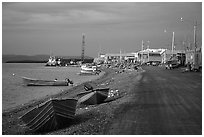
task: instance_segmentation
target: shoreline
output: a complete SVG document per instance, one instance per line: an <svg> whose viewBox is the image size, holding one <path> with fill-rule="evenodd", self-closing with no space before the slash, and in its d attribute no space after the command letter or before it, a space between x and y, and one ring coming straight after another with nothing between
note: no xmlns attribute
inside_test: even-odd
<svg viewBox="0 0 204 137"><path fill-rule="evenodd" d="M9 113L14 111L17 112L15 111L20 110L26 107L26 108L30 106L34 106L32 105L35 104L37 105L45 101L50 99L51 98L57 98L55 97L60 96L67 93L71 90L73 89L71 88L77 88L77 87L82 85L88 82L89 82L100 79L102 76L103 78L103 74L104 76L106 72L103 71L95 78L90 79L84 82L78 82L75 84L74 82L73 86L68 86L68 88L66 89L62 89L58 91L60 92L52 95L46 95L45 97L39 98L34 99L29 101L29 102L19 105L3 110L3 107L2 110L3 115L5 113Z"/></svg>
<svg viewBox="0 0 204 137"><path fill-rule="evenodd" d="M47 97L43 99L37 100L36 101L19 108L16 108L10 111L2 113L2 134L12 135L21 134L21 135L28 134L32 134L34 133L29 133L19 125L20 125L24 124L18 118L37 105L44 102L45 101L50 98L76 98L76 95L80 92L85 90L83 86L86 82L87 83L91 84L94 88L107 86L111 89L117 89L120 91L121 99L120 98L110 102L104 103L97 105L92 105L84 107L79 106L78 104L76 111L76 120L73 124L66 128L64 129L66 130L70 130L62 133L59 131L61 130L53 131L45 134L60 134L58 135L65 134L103 134L103 133L96 131L90 132L91 129L88 129L90 124L95 126L101 121L96 121L98 118L102 120L103 118L107 119L106 122L109 121L112 116L115 109L111 109L112 104L115 104L112 106L117 107L121 103L116 103L121 100L122 100L122 104L124 101L128 101L127 99L122 97L128 95L126 89L132 88L132 82L131 78L133 78L138 75L138 72L131 72L129 71L121 73L114 73L118 70L110 69L105 69L102 71L106 72L103 75L96 79L91 81L88 81L64 91L58 94ZM80 129L77 129L80 131L76 131L77 128L82 128L83 124L83 128L87 129L87 132L83 133ZM86 121L87 116L88 118L89 116L90 120ZM90 117L95 117L93 119ZM100 129L101 130L105 128L105 125L104 128Z"/></svg>

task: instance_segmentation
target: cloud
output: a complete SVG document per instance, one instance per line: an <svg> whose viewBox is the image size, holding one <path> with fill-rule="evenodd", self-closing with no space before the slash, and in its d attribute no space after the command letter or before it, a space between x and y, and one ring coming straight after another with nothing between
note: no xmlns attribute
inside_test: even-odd
<svg viewBox="0 0 204 137"><path fill-rule="evenodd" d="M117 21L122 18L118 14L111 12L105 12L101 10L98 10L94 8L89 8L94 6L93 5L93 4L89 5L85 4L84 8L81 3L80 5L79 3L78 8L73 8L76 7L77 3L74 4L66 3L16 3L18 4L8 5L8 7L5 6L3 9L3 25L20 25L31 24L29 25L36 24L67 24L72 24L93 23L102 23Z"/></svg>
<svg viewBox="0 0 204 137"><path fill-rule="evenodd" d="M133 2L116 2L85 2L87 3L79 2L41 2L35 3L31 2L15 3L11 2L6 4L4 1L2 8L2 19L3 47L8 49L9 52L17 50L12 45L18 47L23 45L26 47L27 45L36 47L35 41L39 42L39 48L42 46L58 45L59 43L67 48L67 45L80 45L81 39L81 33L85 31L87 38L87 45L91 45L91 41L93 42L92 47L87 51L91 52L93 48L97 45L96 41L101 41L106 48L118 50L117 46L128 48L127 44L135 48L138 41L140 46L142 40L150 40L152 46L155 45L155 47L162 44L158 41L164 41L165 37L162 30L166 29L169 31L176 30L176 40L178 39L178 35L180 30L193 32L193 26L189 25L187 26L178 24L178 20L181 16L186 20L194 21L193 17L197 17L198 24L202 23L202 3L177 3L179 2L171 3L167 3ZM17 48L20 50L24 50L24 48ZM67 52L69 51L60 50L63 52ZM79 46L78 52L81 47ZM130 51L133 48L129 48Z"/></svg>

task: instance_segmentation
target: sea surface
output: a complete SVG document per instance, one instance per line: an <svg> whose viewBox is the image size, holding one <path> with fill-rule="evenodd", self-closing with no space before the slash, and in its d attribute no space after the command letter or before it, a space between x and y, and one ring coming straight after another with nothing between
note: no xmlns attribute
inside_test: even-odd
<svg viewBox="0 0 204 137"><path fill-rule="evenodd" d="M94 75L90 76L81 76L76 73L80 73L80 67L45 67L44 64L40 63L2 63L2 111L6 111L15 107L24 105L25 103L29 103L37 99L39 99L47 96L56 94L61 92L64 90L71 88L70 86L56 86L58 87L50 86L25 86L21 77L22 76L39 79L48 80L53 80L56 78L59 80L63 80L67 78L71 79L74 83L74 85L78 85L84 82L98 78L99 76Z"/></svg>

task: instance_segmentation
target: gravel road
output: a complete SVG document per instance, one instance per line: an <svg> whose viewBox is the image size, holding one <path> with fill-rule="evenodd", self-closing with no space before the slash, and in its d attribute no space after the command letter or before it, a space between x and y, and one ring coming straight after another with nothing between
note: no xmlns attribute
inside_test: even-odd
<svg viewBox="0 0 204 137"><path fill-rule="evenodd" d="M117 134L124 135L131 134L160 135L158 134L167 135L198 135L202 134L202 73L195 72L191 72L181 73L180 69L171 70L167 70L161 67L151 66L146 66L143 68L145 72L141 74L142 76L138 83L135 83L134 88L132 91L133 95L132 101L122 106L115 112L117 113L114 119L111 123L105 134Z"/></svg>

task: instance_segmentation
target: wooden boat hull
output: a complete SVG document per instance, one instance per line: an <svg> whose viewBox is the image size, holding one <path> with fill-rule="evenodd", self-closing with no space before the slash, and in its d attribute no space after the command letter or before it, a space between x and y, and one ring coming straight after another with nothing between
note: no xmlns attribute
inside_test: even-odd
<svg viewBox="0 0 204 137"><path fill-rule="evenodd" d="M108 94L109 88L107 88L103 90L98 89L98 90L91 91L87 91L83 93L78 94L78 96L83 96L77 101L80 103L90 105L99 104L104 102L104 101L108 96Z"/></svg>
<svg viewBox="0 0 204 137"><path fill-rule="evenodd" d="M69 86L69 82L65 80L64 81L62 80L55 80L57 81L53 80L42 80L34 79L23 77L22 78L24 82L27 86Z"/></svg>
<svg viewBox="0 0 204 137"><path fill-rule="evenodd" d="M62 100L56 99L52 99L36 107L28 112L19 118L25 123L25 126L29 128L30 131L35 132L44 132L58 129L70 123L71 120L74 119L76 108L77 100L75 99L60 99Z"/></svg>

